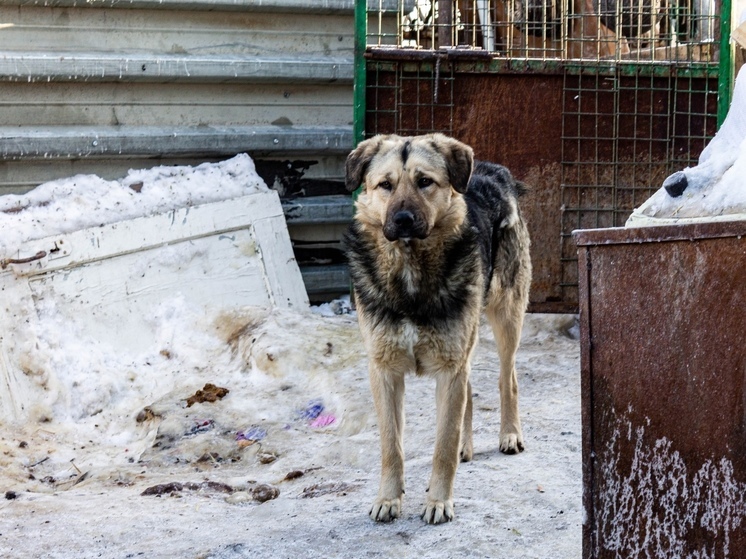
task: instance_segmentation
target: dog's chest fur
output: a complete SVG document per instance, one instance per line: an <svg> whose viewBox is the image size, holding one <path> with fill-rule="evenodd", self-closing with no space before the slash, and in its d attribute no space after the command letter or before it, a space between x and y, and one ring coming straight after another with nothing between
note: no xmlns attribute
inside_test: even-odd
<svg viewBox="0 0 746 559"><path fill-rule="evenodd" d="M347 237L350 271L359 305L375 324L393 326L405 320L418 327L429 326L444 327L446 322L462 320L464 313L473 307L481 307L485 276L476 232L465 222L459 234L442 239L432 238L424 242L418 241L392 243L365 231L358 224L353 225Z"/></svg>

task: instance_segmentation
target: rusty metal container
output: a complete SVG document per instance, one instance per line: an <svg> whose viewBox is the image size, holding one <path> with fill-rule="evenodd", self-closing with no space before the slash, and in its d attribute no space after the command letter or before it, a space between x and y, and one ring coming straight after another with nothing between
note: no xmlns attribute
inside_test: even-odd
<svg viewBox="0 0 746 559"><path fill-rule="evenodd" d="M574 235L578 248L581 337L583 452L583 559L621 559L746 558L746 221L626 229L619 228L576 231Z"/></svg>

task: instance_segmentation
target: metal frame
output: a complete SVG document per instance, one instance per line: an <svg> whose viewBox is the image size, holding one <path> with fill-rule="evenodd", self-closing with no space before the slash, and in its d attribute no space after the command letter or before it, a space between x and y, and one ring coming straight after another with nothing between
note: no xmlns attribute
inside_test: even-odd
<svg viewBox="0 0 746 559"><path fill-rule="evenodd" d="M143 156L147 157L184 156L194 154L205 156L218 156L249 151L255 154L269 154L306 153L321 154L328 153L345 154L352 143L352 133L349 127L279 126L214 126L192 127L120 126L98 127L76 126L51 126L29 130L16 127L0 127L0 159L7 160L36 158L41 159L74 159L93 156Z"/></svg>

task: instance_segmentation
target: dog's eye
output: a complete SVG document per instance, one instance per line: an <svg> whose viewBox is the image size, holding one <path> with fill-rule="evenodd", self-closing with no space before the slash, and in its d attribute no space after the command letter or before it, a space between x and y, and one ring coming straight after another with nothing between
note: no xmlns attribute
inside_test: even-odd
<svg viewBox="0 0 746 559"><path fill-rule="evenodd" d="M386 190L391 190L392 188L392 186L390 182L388 181L383 181L377 185L379 186L379 187Z"/></svg>
<svg viewBox="0 0 746 559"><path fill-rule="evenodd" d="M432 185L434 182L431 178L425 177L421 177L418 181L418 186L421 188L425 188Z"/></svg>

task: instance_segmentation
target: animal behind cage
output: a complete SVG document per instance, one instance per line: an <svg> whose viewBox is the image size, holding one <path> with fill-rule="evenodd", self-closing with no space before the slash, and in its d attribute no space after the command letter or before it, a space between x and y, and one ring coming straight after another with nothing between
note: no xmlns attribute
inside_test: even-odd
<svg viewBox="0 0 746 559"><path fill-rule="evenodd" d="M401 0L398 15L398 33L382 23L390 13L382 9L376 11L369 32L369 45L393 45L403 48L435 49L444 48L478 48L488 52L513 58L651 61L660 60L707 62L714 56L718 25L716 0Z"/></svg>

